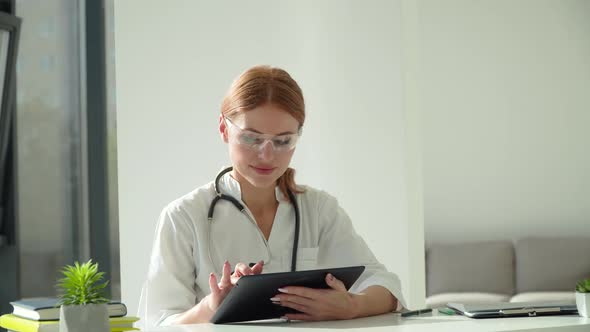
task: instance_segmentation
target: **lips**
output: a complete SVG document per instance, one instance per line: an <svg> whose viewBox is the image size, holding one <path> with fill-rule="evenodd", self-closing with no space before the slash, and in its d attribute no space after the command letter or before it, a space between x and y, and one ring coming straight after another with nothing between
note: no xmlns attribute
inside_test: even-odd
<svg viewBox="0 0 590 332"><path fill-rule="evenodd" d="M275 167L269 166L251 166L257 173L265 175L272 173L275 169Z"/></svg>

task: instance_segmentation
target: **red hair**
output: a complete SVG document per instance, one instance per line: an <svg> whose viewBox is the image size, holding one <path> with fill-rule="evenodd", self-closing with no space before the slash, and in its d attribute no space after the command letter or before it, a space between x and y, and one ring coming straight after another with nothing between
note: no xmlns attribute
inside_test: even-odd
<svg viewBox="0 0 590 332"><path fill-rule="evenodd" d="M256 66L250 68L241 74L233 83L224 98L221 107L221 113L226 117L231 118L241 112L248 111L268 103L274 104L294 117L299 123L299 129L303 126L305 119L305 105L302 90L294 79L284 70L279 68L268 66ZM278 178L278 186L285 197L288 197L288 191L295 193L302 193L303 191L297 187L294 179L295 175L295 169L289 168Z"/></svg>

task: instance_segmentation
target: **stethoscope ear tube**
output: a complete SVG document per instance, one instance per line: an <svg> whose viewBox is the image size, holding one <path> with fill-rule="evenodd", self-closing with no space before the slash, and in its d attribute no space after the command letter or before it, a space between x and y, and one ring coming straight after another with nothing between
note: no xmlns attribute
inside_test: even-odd
<svg viewBox="0 0 590 332"><path fill-rule="evenodd" d="M212 222L214 211L215 206L219 200L223 199L224 200L230 201L236 208L242 212L244 212L244 206L233 197L228 195L222 194L218 194L213 200L211 204L210 205L208 213L208 220Z"/></svg>

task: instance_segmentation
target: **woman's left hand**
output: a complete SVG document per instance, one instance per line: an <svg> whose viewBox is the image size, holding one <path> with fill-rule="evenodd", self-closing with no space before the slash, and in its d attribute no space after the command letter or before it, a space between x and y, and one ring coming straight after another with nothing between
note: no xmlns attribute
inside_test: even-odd
<svg viewBox="0 0 590 332"><path fill-rule="evenodd" d="M325 279L329 289L317 289L295 286L286 287L279 289L280 293L269 299L278 305L291 308L301 312L286 314L285 317L291 320L299 320L310 321L329 320L350 319L357 316L357 307L353 294L349 293L343 283L332 275L328 274Z"/></svg>

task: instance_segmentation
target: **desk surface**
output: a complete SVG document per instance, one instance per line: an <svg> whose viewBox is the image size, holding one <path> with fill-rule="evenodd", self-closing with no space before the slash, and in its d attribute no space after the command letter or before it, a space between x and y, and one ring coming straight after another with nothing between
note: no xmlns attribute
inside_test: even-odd
<svg viewBox="0 0 590 332"><path fill-rule="evenodd" d="M389 314L372 317L343 321L317 322L277 322L251 323L224 325L202 324L162 327L145 330L145 332L268 332L276 330L299 329L303 332L323 332L347 330L349 331L388 332L402 331L406 332L417 331L457 332L500 331L540 331L544 332L556 330L569 332L582 331L590 331L590 319L575 315L508 318L490 319L472 319L462 316L449 316L435 313L429 316L424 316L403 318L396 314Z"/></svg>

